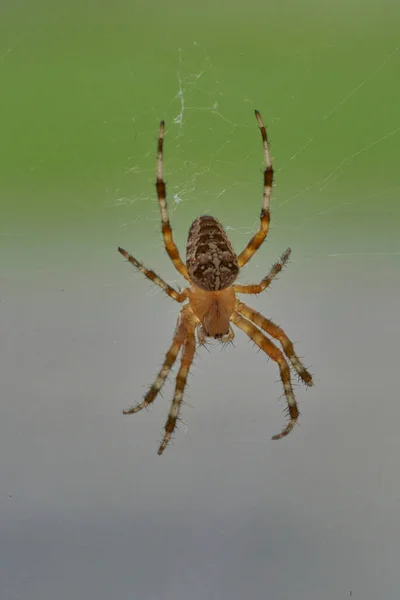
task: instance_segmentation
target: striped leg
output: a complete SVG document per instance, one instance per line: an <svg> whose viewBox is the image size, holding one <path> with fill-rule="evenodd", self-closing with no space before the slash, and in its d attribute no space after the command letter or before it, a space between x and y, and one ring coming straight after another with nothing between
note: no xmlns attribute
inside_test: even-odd
<svg viewBox="0 0 400 600"><path fill-rule="evenodd" d="M263 278L260 284L246 285L233 285L235 293L254 294L259 294L268 287L271 283L279 274L282 270L286 264L289 258L291 253L291 249L289 247L282 255L279 261L274 264L265 278Z"/></svg>
<svg viewBox="0 0 400 600"><path fill-rule="evenodd" d="M147 268L126 251L120 247L118 247L118 251L136 268L154 283L164 290L169 296L178 302L183 302L187 297L186 291L178 292L157 276L155 272Z"/></svg>
<svg viewBox="0 0 400 600"><path fill-rule="evenodd" d="M158 142L157 157L157 170L156 187L162 223L162 231L165 248L176 269L189 281L189 279L186 267L181 258L177 247L173 239L172 231L169 219L166 197L166 185L163 178L163 144L165 128L165 122L161 121L160 126L160 130Z"/></svg>
<svg viewBox="0 0 400 600"><path fill-rule="evenodd" d="M293 344L282 329L274 323L247 305L241 302L237 302L236 311L254 323L272 337L276 339L280 342L285 353L298 375L307 386L313 386L312 375L307 370L301 362L294 350Z"/></svg>
<svg viewBox="0 0 400 600"><path fill-rule="evenodd" d="M154 382L145 396L142 402L127 409L123 410L123 414L132 414L137 412L146 407L154 401L164 384L172 367L176 360L180 350L185 341L187 322L182 313L185 309L182 309L175 332L172 344L167 353L163 365Z"/></svg>
<svg viewBox="0 0 400 600"><path fill-rule="evenodd" d="M165 449L171 438L171 436L175 429L179 414L184 391L186 385L189 372L194 357L196 344L195 339L195 322L189 320L186 331L186 338L183 349L180 368L177 375L175 391L170 411L165 427L165 433L157 454L161 455Z"/></svg>
<svg viewBox="0 0 400 600"><path fill-rule="evenodd" d="M274 440L280 439L290 433L295 425L299 416L299 412L292 388L289 365L282 353L253 323L239 315L236 310L231 317L232 322L239 328L262 350L273 360L278 364L280 370L280 374L288 407L288 413L290 418L285 428L279 434L272 436Z"/></svg>
<svg viewBox="0 0 400 600"><path fill-rule="evenodd" d="M273 181L273 170L266 130L260 114L256 109L255 114L260 130L263 142L265 166L264 175L264 186L262 210L261 210L259 231L255 234L245 248L238 257L238 264L240 268L248 262L266 238L269 229L270 217L270 211L269 207Z"/></svg>

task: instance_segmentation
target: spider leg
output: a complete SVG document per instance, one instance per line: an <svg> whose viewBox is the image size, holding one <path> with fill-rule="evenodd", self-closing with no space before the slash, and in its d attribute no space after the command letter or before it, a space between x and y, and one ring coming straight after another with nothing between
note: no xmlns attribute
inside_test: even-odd
<svg viewBox="0 0 400 600"><path fill-rule="evenodd" d="M288 412L290 418L285 428L278 434L273 436L274 440L280 439L292 431L299 417L299 412L295 398L291 382L289 366L283 354L253 323L243 317L235 310L231 317L231 321L240 329L262 350L273 360L278 364L281 378L288 407Z"/></svg>
<svg viewBox="0 0 400 600"><path fill-rule="evenodd" d="M272 337L278 340L281 344L284 352L302 381L308 386L313 386L312 376L307 370L301 362L294 350L293 344L282 329L269 319L264 316L244 303L239 301L236 306L236 311L255 324Z"/></svg>
<svg viewBox="0 0 400 600"><path fill-rule="evenodd" d="M186 333L186 337L183 349L180 367L176 379L176 385L172 403L168 418L165 425L165 433L157 454L161 455L162 454L170 440L172 434L175 429L179 414L184 391L186 385L190 367L193 361L196 346L195 335L195 329L196 323L191 319L187 320Z"/></svg>
<svg viewBox="0 0 400 600"><path fill-rule="evenodd" d="M186 320L184 314L185 308L183 308L178 319L177 327L174 334L173 341L165 357L164 362L154 382L146 394L142 402L127 409L123 410L123 414L133 414L143 409L153 402L162 388L167 378L170 371L176 360L180 350L185 341L186 333Z"/></svg>
<svg viewBox="0 0 400 600"><path fill-rule="evenodd" d="M270 211L269 206L272 189L274 173L272 163L266 130L260 114L256 109L255 114L261 134L263 143L265 167L264 172L264 182L263 201L260 218L260 225L259 230L251 239L245 248L238 257L238 264L241 269L252 257L264 241L268 233L270 220Z"/></svg>
<svg viewBox="0 0 400 600"><path fill-rule="evenodd" d="M271 268L266 277L264 277L260 283L251 285L233 285L235 293L254 294L259 294L268 287L271 283L279 274L282 270L286 264L289 258L291 253L291 249L289 247L282 255L279 261L276 262Z"/></svg>
<svg viewBox="0 0 400 600"><path fill-rule="evenodd" d="M164 290L168 295L175 300L180 303L184 301L187 297L187 291L178 292L170 286L159 277L158 277L154 271L146 268L143 264L138 261L131 255L127 251L120 247L118 247L118 251L136 268L154 283Z"/></svg>
<svg viewBox="0 0 400 600"><path fill-rule="evenodd" d="M177 270L189 281L189 278L186 267L181 258L177 247L173 239L172 230L169 219L166 197L166 185L163 178L163 144L165 128L165 122L161 120L160 127L157 150L157 168L156 187L162 223L162 232L165 248L169 257Z"/></svg>

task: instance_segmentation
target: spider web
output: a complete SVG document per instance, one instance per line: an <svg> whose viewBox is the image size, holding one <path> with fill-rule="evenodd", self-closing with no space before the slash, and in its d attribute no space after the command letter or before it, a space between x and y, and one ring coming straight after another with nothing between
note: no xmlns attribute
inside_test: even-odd
<svg viewBox="0 0 400 600"><path fill-rule="evenodd" d="M253 115L254 108L260 108L269 132L275 171L275 184L271 203L272 223L269 239L273 259L296 240L296 251L293 260L337 259L341 257L400 256L400 247L392 238L383 249L380 240L373 242L368 232L359 230L354 243L351 234L338 242L336 229L337 223L343 223L346 231L352 222L357 229L356 214L374 206L376 201L390 208L390 202L400 189L400 184L393 185L393 179L375 184L376 176L365 177L363 170L373 171L375 162L390 153L390 148L399 141L400 122L381 130L373 126L361 134L355 127L342 144L335 132L338 123L349 120L369 98L379 82L400 61L399 47L376 59L376 63L365 77L353 82L349 88L337 90L335 97L325 98L305 127L299 120L299 104L304 91L294 88L291 95L278 105L241 95L239 91L226 90L219 78L220 73L205 49L195 42L192 49L177 48L174 94L162 108L154 107L132 117L139 138L140 153L128 157L116 189L112 205L125 208L120 227L137 227L138 223L150 222L148 229L159 231L159 214L154 190L156 129L143 130L141 125L151 114L156 124L160 114L165 115L167 126L164 167L170 214L175 237L183 255L189 224L200 214L212 214L222 221L237 250L242 247L257 227L261 203L263 158L260 138ZM149 235L141 252L154 254L160 247L159 235ZM321 245L317 237L310 244L309 233L319 231ZM159 290L153 288L150 294L158 294ZM257 256L253 266L260 266ZM309 82L304 70L304 83Z"/></svg>

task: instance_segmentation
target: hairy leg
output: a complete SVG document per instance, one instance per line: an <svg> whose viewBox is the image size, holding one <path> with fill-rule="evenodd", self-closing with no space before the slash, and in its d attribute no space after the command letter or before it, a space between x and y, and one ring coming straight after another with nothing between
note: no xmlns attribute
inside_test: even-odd
<svg viewBox="0 0 400 600"><path fill-rule="evenodd" d="M291 382L289 366L283 354L255 325L235 311L231 318L232 322L239 328L262 350L273 360L278 364L285 395L288 407L288 413L290 418L285 428L279 434L272 436L274 440L280 439L290 433L298 420L299 412L295 398Z"/></svg>
<svg viewBox="0 0 400 600"><path fill-rule="evenodd" d="M192 364L195 352L196 345L195 336L195 322L190 320L187 325L186 334L182 355L180 368L177 375L175 391L168 418L165 427L165 433L157 454L161 455L165 449L171 438L172 433L174 432L179 415L182 400L191 364Z"/></svg>
<svg viewBox="0 0 400 600"><path fill-rule="evenodd" d="M184 290L183 292L179 292L170 286L165 282L152 270L146 268L143 264L138 261L130 254L125 250L118 246L118 251L136 268L154 283L164 290L168 295L175 300L180 303L184 301L187 297L187 292Z"/></svg>
<svg viewBox="0 0 400 600"><path fill-rule="evenodd" d="M123 414L132 414L137 412L146 407L154 401L164 384L172 367L176 360L180 350L185 341L186 334L187 322L183 308L178 319L177 327L174 334L173 341L165 357L164 362L154 382L146 394L142 402L127 409L123 410Z"/></svg>
<svg viewBox="0 0 400 600"><path fill-rule="evenodd" d="M295 370L304 383L309 386L313 386L312 376L307 370L301 362L294 350L293 344L282 329L273 322L262 315L258 312L242 302L237 302L236 311L255 324L272 337L276 339L280 342L287 357Z"/></svg>
<svg viewBox="0 0 400 600"><path fill-rule="evenodd" d="M157 149L157 168L156 187L162 223L162 231L165 248L176 269L188 280L189 280L186 267L181 258L177 247L173 239L172 230L169 219L166 197L166 185L163 178L163 144L165 129L165 125L164 121L161 121L160 126L160 130Z"/></svg>
<svg viewBox="0 0 400 600"><path fill-rule="evenodd" d="M256 109L255 114L261 134L263 143L265 167L264 172L264 182L263 201L260 218L260 225L259 230L252 238L245 248L238 257L238 264L240 268L246 264L252 257L265 239L268 233L270 221L270 210L269 206L272 189L274 173L272 163L267 136L266 130L260 114Z"/></svg>
<svg viewBox="0 0 400 600"><path fill-rule="evenodd" d="M236 293L253 294L259 294L268 287L271 283L279 274L282 270L286 264L289 258L291 253L291 249L289 247L282 255L279 261L276 262L271 268L266 277L265 276L259 284L240 285L236 284L233 286Z"/></svg>

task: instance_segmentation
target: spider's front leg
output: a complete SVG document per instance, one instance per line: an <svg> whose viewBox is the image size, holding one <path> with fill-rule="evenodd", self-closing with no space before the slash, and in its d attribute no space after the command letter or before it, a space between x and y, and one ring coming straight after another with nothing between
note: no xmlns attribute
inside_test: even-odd
<svg viewBox="0 0 400 600"><path fill-rule="evenodd" d="M279 434L274 435L272 439L277 440L289 434L292 430L297 422L299 416L299 412L292 387L289 366L281 351L251 322L243 317L235 310L231 318L232 322L239 328L262 350L273 360L278 364L281 378L287 403L288 413L290 418L285 428Z"/></svg>
<svg viewBox="0 0 400 600"><path fill-rule="evenodd" d="M281 328L272 321L261 314L244 303L239 301L236 306L237 312L259 327L269 335L280 342L284 352L301 380L309 387L313 386L312 376L302 363L294 350L293 344L282 328Z"/></svg>
<svg viewBox="0 0 400 600"><path fill-rule="evenodd" d="M175 391L171 407L167 421L165 425L165 433L157 454L161 455L169 442L174 431L179 417L180 409L187 380L190 368L194 358L196 347L195 330L196 322L188 316L185 328L185 334L186 338L184 343L180 367L176 379Z"/></svg>
<svg viewBox="0 0 400 600"><path fill-rule="evenodd" d="M134 405L127 409L123 410L124 415L133 414L149 406L155 399L160 392L172 368L185 341L186 333L186 322L183 317L184 307L179 316L175 332L171 346L167 352L162 366L155 380L149 389L141 403Z"/></svg>

